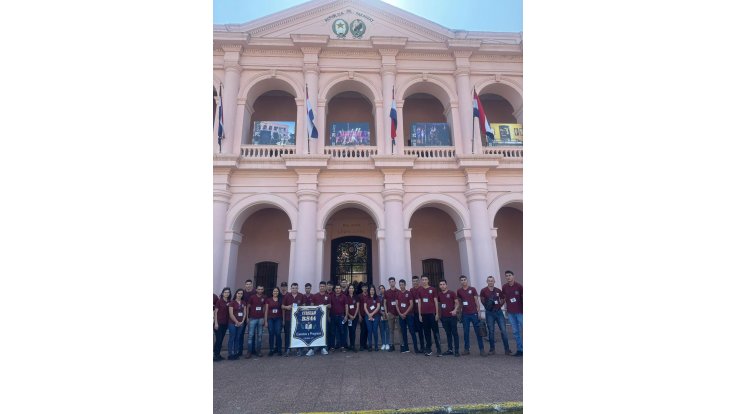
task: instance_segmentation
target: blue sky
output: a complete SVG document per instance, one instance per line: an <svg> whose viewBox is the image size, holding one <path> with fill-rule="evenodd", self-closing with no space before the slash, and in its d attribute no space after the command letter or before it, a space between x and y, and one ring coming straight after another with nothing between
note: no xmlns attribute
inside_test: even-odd
<svg viewBox="0 0 736 414"><path fill-rule="evenodd" d="M459 29L481 31L506 32L522 32L522 0L386 0L385 2L435 22L451 29ZM214 23L218 24L233 23L244 23L306 2L297 0L273 0L263 1L241 0L213 0L214 6Z"/></svg>

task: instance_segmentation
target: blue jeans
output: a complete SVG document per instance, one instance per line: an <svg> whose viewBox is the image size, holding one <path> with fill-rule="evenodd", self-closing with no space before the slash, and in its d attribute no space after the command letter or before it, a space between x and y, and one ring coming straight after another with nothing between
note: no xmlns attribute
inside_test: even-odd
<svg viewBox="0 0 736 414"><path fill-rule="evenodd" d="M250 319L249 324L248 343L251 353L256 353L260 352L262 343L262 337L264 320L262 317L257 319Z"/></svg>
<svg viewBox="0 0 736 414"><path fill-rule="evenodd" d="M269 348L270 352L281 352L281 347L282 343L281 338L282 318L275 318L269 320Z"/></svg>
<svg viewBox="0 0 736 414"><path fill-rule="evenodd" d="M389 345L388 320L382 318L379 324L380 329L381 343L384 345Z"/></svg>
<svg viewBox="0 0 736 414"><path fill-rule="evenodd" d="M367 349L372 347L376 349L378 348L378 327L380 319L379 315L374 316L373 321L368 320L367 315L365 320L367 327Z"/></svg>
<svg viewBox="0 0 736 414"><path fill-rule="evenodd" d="M507 353L510 351L507 332L505 319L501 310L495 311L490 311L486 310L486 323L488 328L489 334L490 350L493 351L495 350L495 325L498 326L501 333L504 349Z"/></svg>
<svg viewBox="0 0 736 414"><path fill-rule="evenodd" d="M463 314L462 316L464 335L464 347L465 351L469 351L470 347L469 340L469 327L471 321L477 338L477 339L480 352L484 350L483 338L480 333L480 328L478 315L479 314L475 313L470 315Z"/></svg>
<svg viewBox="0 0 736 414"><path fill-rule="evenodd" d="M228 344L228 356L234 356L238 354L241 348L240 340L242 331L244 330L245 325L241 325L240 327L236 327L232 322L228 326L229 337Z"/></svg>
<svg viewBox="0 0 736 414"><path fill-rule="evenodd" d="M414 347L415 352L419 352L419 349L417 345L417 339L415 330L414 325L415 322L413 314L408 314L404 320L400 316L398 317L403 340L402 345L407 351L408 349L407 327L411 335Z"/></svg>
<svg viewBox="0 0 736 414"><path fill-rule="evenodd" d="M332 348L336 348L347 347L346 341L347 327L347 322L344 324L342 323L344 319L344 315L332 315L330 321L332 326L333 338Z"/></svg>
<svg viewBox="0 0 736 414"><path fill-rule="evenodd" d="M523 347L522 342L521 331L523 327L523 313L513 313L509 312L508 314L509 320L511 324L513 333L516 343L517 348L517 352L523 352Z"/></svg>

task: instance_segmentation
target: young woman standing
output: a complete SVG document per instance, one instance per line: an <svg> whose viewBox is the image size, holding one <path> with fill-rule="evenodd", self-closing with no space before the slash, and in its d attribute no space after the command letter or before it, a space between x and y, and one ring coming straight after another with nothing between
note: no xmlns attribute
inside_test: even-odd
<svg viewBox="0 0 736 414"><path fill-rule="evenodd" d="M348 287L347 301L346 306L346 314L348 318L347 324L348 328L348 333L349 345L348 349L354 352L358 352L358 351L355 345L355 334L356 328L359 322L359 303L356 299L355 294L355 285L351 284Z"/></svg>
<svg viewBox="0 0 736 414"><path fill-rule="evenodd" d="M216 337L214 347L214 352L213 361L219 361L223 359L220 354L224 337L228 329L229 314L228 307L228 302L230 301L231 291L229 287L225 287L222 291L216 304L215 315L214 328L216 332Z"/></svg>
<svg viewBox="0 0 736 414"><path fill-rule="evenodd" d="M367 345L368 351L378 351L378 327L380 319L380 303L377 295L375 286L371 284L367 297L363 299L363 304L367 329Z"/></svg>
<svg viewBox="0 0 736 414"><path fill-rule="evenodd" d="M243 299L244 289L237 289L234 300L228 303L229 320L229 324L228 328L229 332L228 351L228 360L236 360L240 357L237 355L240 349L241 334L244 328L245 312L245 302Z"/></svg>
<svg viewBox="0 0 736 414"><path fill-rule="evenodd" d="M282 317L281 302L279 298L280 294L280 291L278 287L274 287L272 291L272 297L268 298L265 303L267 316L264 327L268 329L269 335L269 350L268 357L272 356L275 354L282 356L281 345L281 339Z"/></svg>

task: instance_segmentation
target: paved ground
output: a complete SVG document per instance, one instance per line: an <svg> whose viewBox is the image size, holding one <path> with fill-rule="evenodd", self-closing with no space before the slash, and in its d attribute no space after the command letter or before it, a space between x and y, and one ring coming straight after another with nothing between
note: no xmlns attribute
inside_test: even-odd
<svg viewBox="0 0 736 414"><path fill-rule="evenodd" d="M214 363L213 383L214 413L279 413L381 409L390 409L444 405L522 401L522 383L523 357L503 356L503 345L497 332L496 355L485 357L478 356L477 342L471 329L471 354L467 356L429 357L412 353L382 352L334 353L309 357L267 357L267 335L264 336L264 357L231 361L225 360ZM512 352L517 350L509 327L509 339ZM443 351L446 350L444 331L440 328ZM463 349L462 325L459 325L460 348ZM222 356L227 357L227 351L223 349ZM356 333L356 342L359 338L359 328Z"/></svg>

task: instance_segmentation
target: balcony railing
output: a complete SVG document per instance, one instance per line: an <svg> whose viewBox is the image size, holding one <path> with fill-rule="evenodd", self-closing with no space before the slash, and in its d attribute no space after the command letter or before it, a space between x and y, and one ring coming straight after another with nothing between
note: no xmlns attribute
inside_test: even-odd
<svg viewBox="0 0 736 414"><path fill-rule="evenodd" d="M510 146L506 147L500 146L493 146L489 147L483 147L483 154L500 155L505 158L515 158L519 159L523 158L523 147L519 146Z"/></svg>
<svg viewBox="0 0 736 414"><path fill-rule="evenodd" d="M378 155L378 148L375 146L352 146L348 147L338 146L328 146L324 148L324 154L332 156L334 158L353 158L351 159L370 158L371 156Z"/></svg>
<svg viewBox="0 0 736 414"><path fill-rule="evenodd" d="M441 147L404 147L404 155L416 155L419 159L423 159L428 158L433 159L454 158L456 154L454 147L443 146Z"/></svg>
<svg viewBox="0 0 736 414"><path fill-rule="evenodd" d="M241 147L241 156L248 158L279 158L283 155L294 154L296 153L296 146L291 145L287 146L277 145L246 145Z"/></svg>

